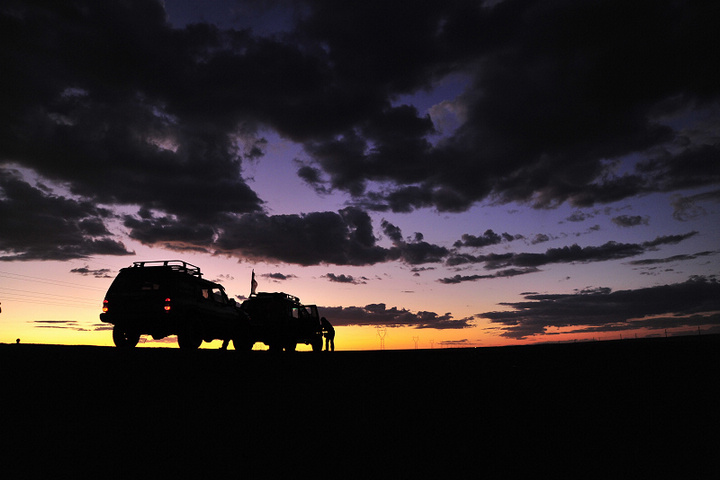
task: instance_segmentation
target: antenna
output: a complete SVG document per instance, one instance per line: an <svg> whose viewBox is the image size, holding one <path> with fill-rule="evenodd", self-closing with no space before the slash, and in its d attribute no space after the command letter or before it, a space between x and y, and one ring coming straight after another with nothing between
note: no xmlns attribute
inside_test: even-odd
<svg viewBox="0 0 720 480"><path fill-rule="evenodd" d="M419 336L414 336L412 337L415 344L415 349L417 350L418 348Z"/></svg>
<svg viewBox="0 0 720 480"><path fill-rule="evenodd" d="M385 348L385 337L387 332L387 328L383 326L376 326L377 333L380 338L380 350L384 350Z"/></svg>

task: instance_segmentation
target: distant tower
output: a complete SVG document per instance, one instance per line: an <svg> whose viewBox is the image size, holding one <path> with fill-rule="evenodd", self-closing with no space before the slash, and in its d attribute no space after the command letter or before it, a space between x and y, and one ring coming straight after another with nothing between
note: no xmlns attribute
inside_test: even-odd
<svg viewBox="0 0 720 480"><path fill-rule="evenodd" d="M434 349L434 339L432 340L430 340L431 349Z"/></svg>
<svg viewBox="0 0 720 480"><path fill-rule="evenodd" d="M384 350L385 348L385 337L387 332L387 328L383 326L377 326L376 328L378 336L379 336L380 340L380 350Z"/></svg>
<svg viewBox="0 0 720 480"><path fill-rule="evenodd" d="M419 336L413 336L413 340L415 344L415 349L417 350L418 348Z"/></svg>

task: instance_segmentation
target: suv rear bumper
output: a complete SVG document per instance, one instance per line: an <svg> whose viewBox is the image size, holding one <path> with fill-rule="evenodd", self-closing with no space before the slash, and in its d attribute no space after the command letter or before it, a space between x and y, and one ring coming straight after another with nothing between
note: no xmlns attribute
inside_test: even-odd
<svg viewBox="0 0 720 480"><path fill-rule="evenodd" d="M130 314L126 313L119 315L113 315L109 313L100 313L100 320L103 322L121 326L125 329L134 331L141 334L149 334L159 338L180 333L181 328L184 324L183 319L175 315L155 315L149 316L146 314Z"/></svg>

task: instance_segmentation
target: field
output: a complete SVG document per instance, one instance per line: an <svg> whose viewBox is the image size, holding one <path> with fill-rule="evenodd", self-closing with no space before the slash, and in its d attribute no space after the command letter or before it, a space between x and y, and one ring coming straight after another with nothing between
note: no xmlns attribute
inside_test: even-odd
<svg viewBox="0 0 720 480"><path fill-rule="evenodd" d="M654 339L472 349L277 354L210 350L140 349L126 351L105 347L0 344L2 427L1 470L13 474L5 478L94 475L100 478L165 477L271 478L307 475L324 478L560 478L720 478L719 402L720 340L716 335Z"/></svg>

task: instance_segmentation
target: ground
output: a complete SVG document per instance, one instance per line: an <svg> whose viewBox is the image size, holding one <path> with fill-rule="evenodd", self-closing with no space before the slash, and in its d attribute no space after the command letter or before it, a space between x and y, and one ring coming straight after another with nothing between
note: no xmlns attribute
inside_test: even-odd
<svg viewBox="0 0 720 480"><path fill-rule="evenodd" d="M2 469L34 478L62 473L99 474L104 478L188 475L264 478L305 474L323 478L491 477L496 478L569 477L582 478L718 478L719 423L717 382L720 363L720 336L689 337L471 349L357 352L285 353L163 349L123 350L105 347L0 344L2 398Z"/></svg>

